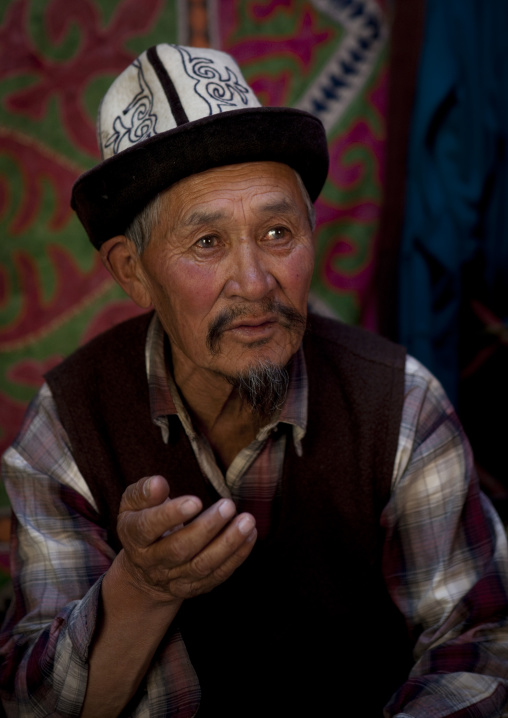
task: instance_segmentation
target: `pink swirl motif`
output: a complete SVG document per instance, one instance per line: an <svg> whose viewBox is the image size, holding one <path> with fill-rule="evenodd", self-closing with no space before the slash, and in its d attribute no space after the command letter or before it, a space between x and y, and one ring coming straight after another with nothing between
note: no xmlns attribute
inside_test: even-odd
<svg viewBox="0 0 508 718"><path fill-rule="evenodd" d="M223 108L239 107L248 105L251 92L249 88L240 83L237 75L230 67L217 65L213 59L200 56L192 57L186 49L178 47L186 74L194 81L194 92L208 104L210 115L222 112Z"/></svg>
<svg viewBox="0 0 508 718"><path fill-rule="evenodd" d="M136 60L133 64L138 68L138 81L140 90L126 108L122 111L122 115L118 115L113 122L113 133L105 143L105 149L113 145L113 155L127 147L156 134L157 115L152 113L153 103L153 94L144 76L140 61Z"/></svg>

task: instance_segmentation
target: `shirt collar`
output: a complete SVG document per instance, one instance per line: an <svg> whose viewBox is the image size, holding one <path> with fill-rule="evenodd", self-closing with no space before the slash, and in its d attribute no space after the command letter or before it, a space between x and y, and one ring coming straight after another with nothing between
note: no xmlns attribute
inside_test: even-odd
<svg viewBox="0 0 508 718"><path fill-rule="evenodd" d="M175 383L165 353L165 331L155 313L149 325L145 347L145 360L149 391L150 408L152 421L161 428L163 439L167 443L169 436L169 428L168 415L178 415L188 436L194 434L195 430ZM303 350L301 346L290 363L288 395L279 415L274 421L260 430L257 439L265 439L278 424L293 425L293 437L297 453L301 455L301 441L305 435L307 423L308 389L308 380Z"/></svg>

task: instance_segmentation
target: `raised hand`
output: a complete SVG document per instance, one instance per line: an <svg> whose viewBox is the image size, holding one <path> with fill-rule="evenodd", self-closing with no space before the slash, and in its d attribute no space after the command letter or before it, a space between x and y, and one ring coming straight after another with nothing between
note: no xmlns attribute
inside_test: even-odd
<svg viewBox="0 0 508 718"><path fill-rule="evenodd" d="M193 496L183 496L173 499L169 498L169 485L162 476L155 476L142 479L126 489L121 502L117 527L123 550L118 558L138 589L149 594L154 600L170 603L178 603L187 598L209 591L227 579L248 556L253 548L257 534L253 517L246 513L237 515L234 503L228 499L222 499L200 514L202 507L201 500Z"/></svg>

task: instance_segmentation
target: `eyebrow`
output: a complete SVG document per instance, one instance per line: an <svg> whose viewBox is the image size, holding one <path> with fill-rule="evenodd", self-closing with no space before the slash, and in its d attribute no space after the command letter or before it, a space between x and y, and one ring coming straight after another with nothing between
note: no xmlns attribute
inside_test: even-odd
<svg viewBox="0 0 508 718"><path fill-rule="evenodd" d="M200 211L198 210L191 213L185 220L183 224L186 226L198 226L204 224L212 223L219 220L225 218L226 214L222 210L212 211Z"/></svg>
<svg viewBox="0 0 508 718"><path fill-rule="evenodd" d="M298 208L296 203L286 198L270 203L268 203L259 208L259 211L265 214L282 214L290 212L291 213L298 213Z"/></svg>
<svg viewBox="0 0 508 718"><path fill-rule="evenodd" d="M196 210L187 217L184 222L184 226L199 226L205 224L209 224L226 218L227 214L223 210L209 211L204 211ZM266 215L290 213L295 213L299 210L296 204L288 199L284 199L264 204L256 209L258 213Z"/></svg>

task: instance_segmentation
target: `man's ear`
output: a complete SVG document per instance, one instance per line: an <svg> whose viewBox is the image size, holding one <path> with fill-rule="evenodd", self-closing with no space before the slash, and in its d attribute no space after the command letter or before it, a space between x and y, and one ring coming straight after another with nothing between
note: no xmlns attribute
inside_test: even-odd
<svg viewBox="0 0 508 718"><path fill-rule="evenodd" d="M99 251L103 264L117 282L138 306L145 308L151 307L151 298L137 251L133 242L123 235L119 235L108 240L102 244Z"/></svg>

